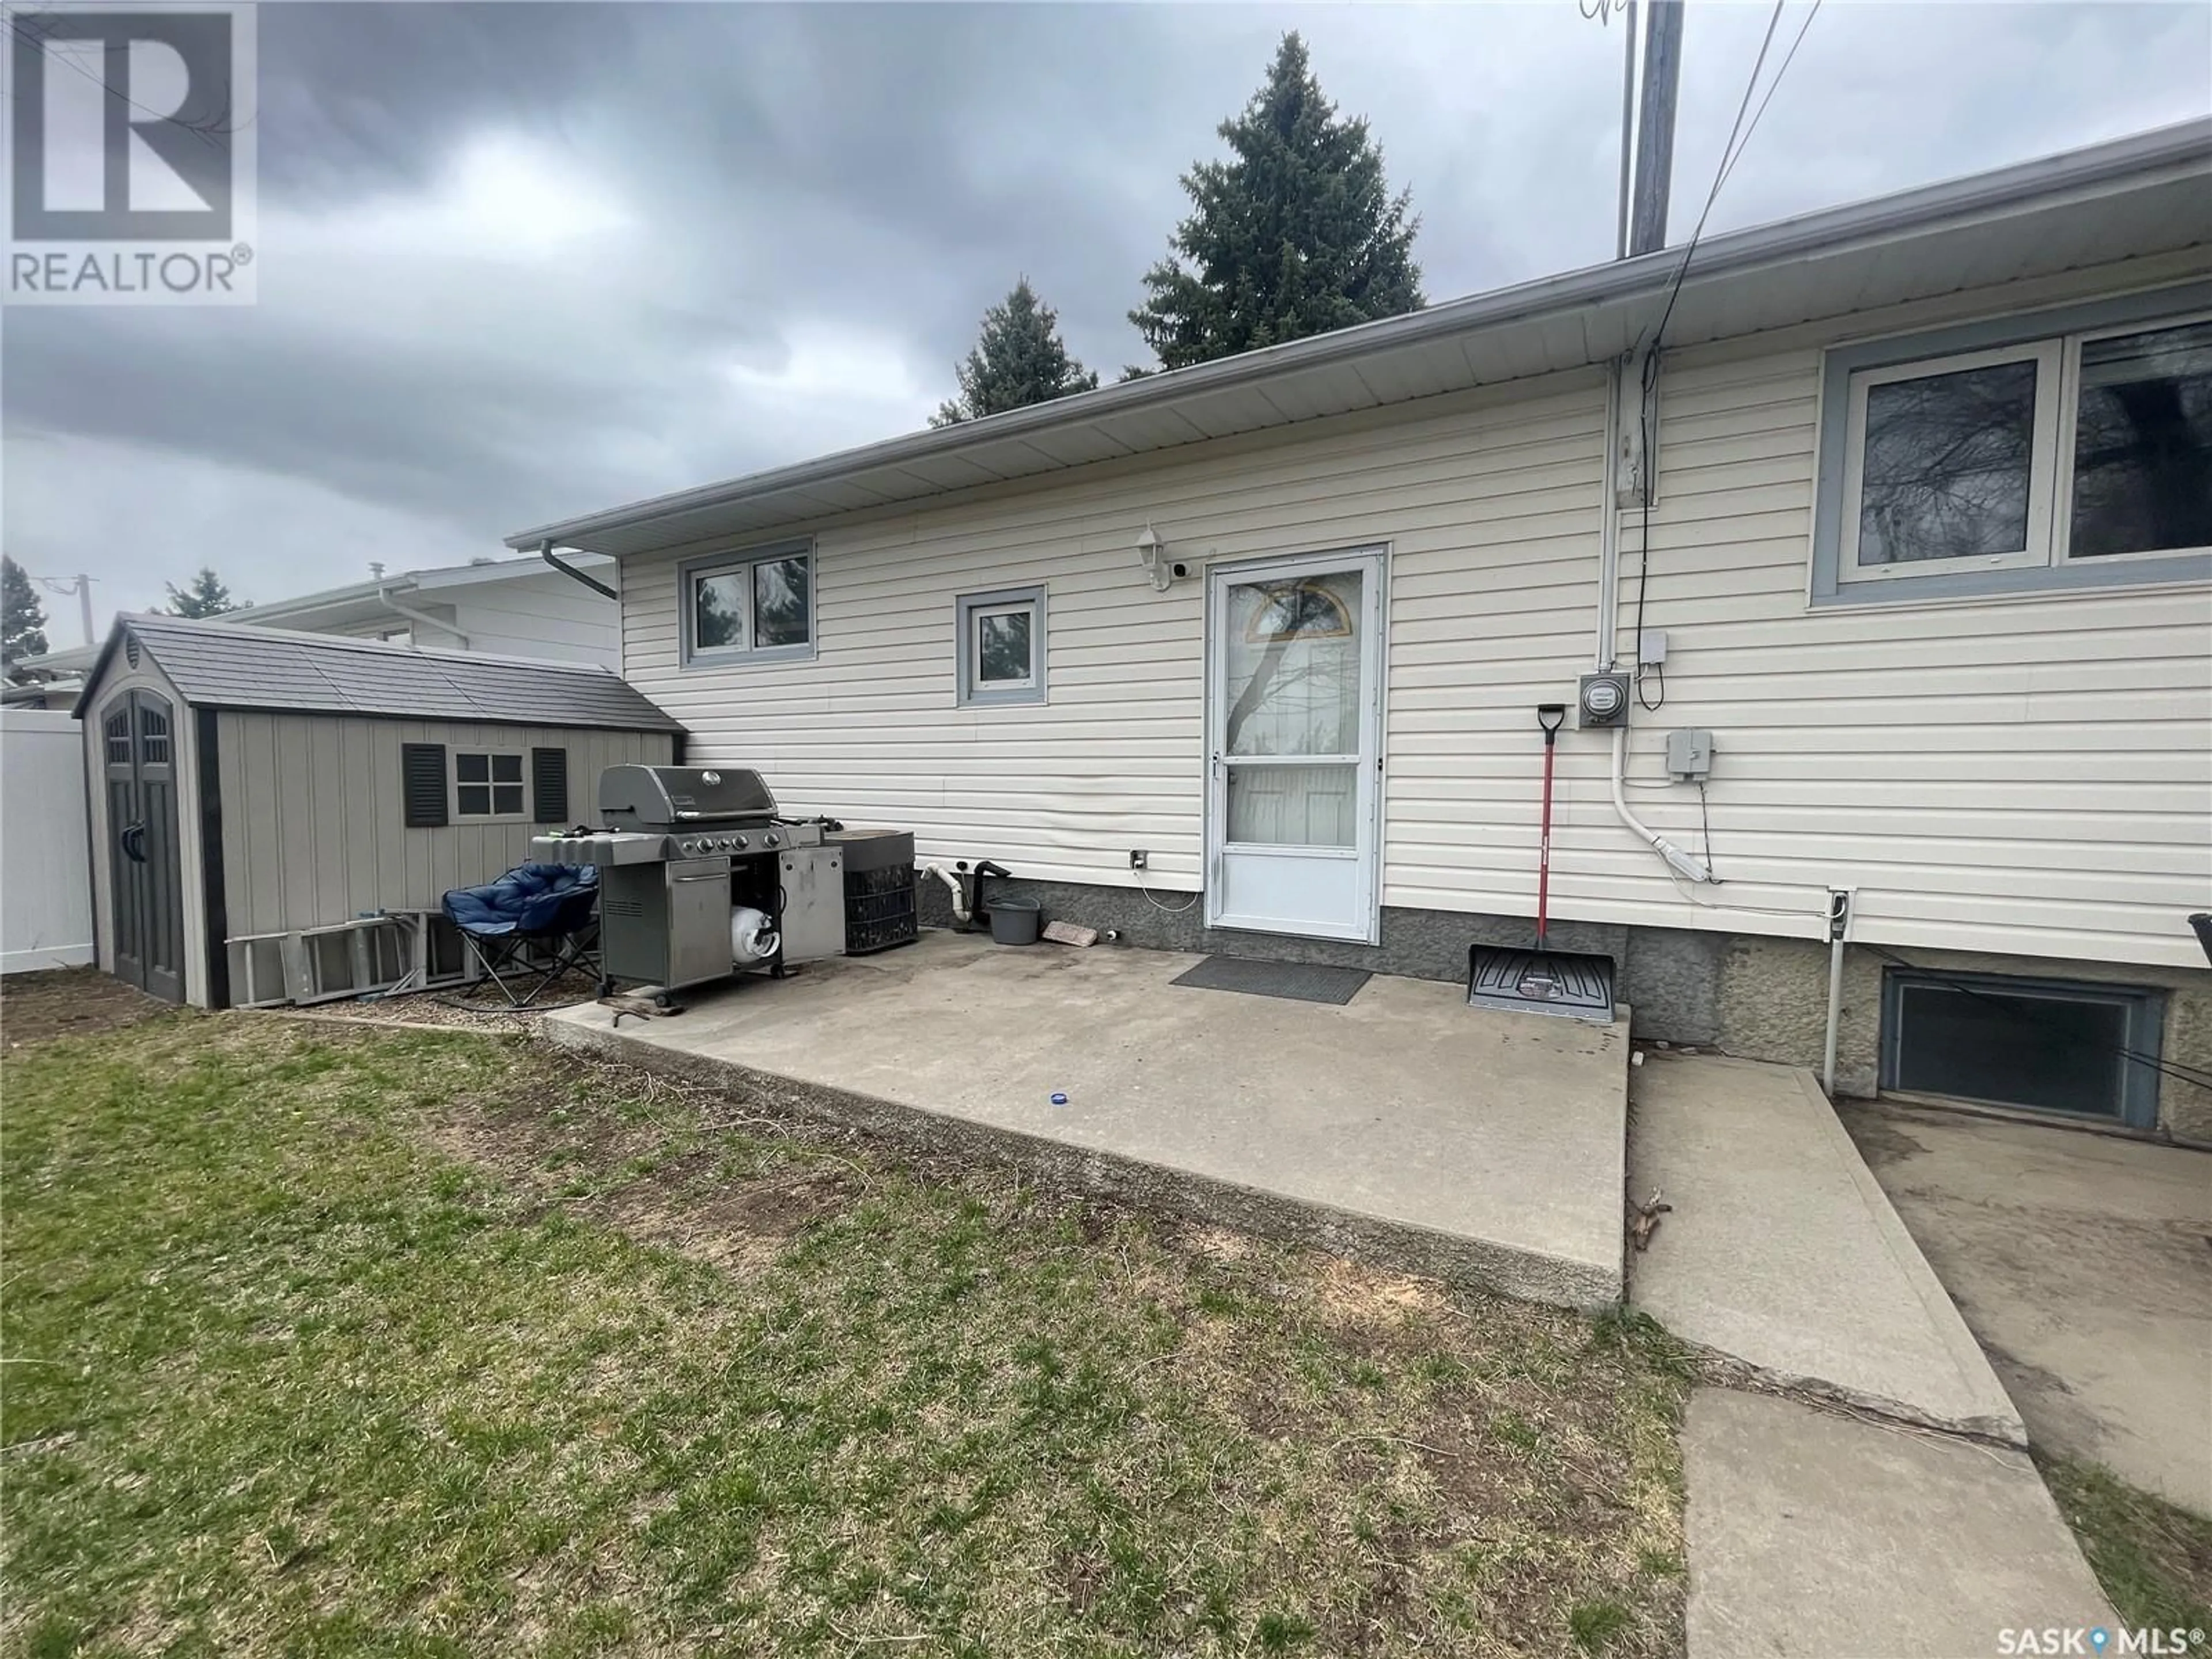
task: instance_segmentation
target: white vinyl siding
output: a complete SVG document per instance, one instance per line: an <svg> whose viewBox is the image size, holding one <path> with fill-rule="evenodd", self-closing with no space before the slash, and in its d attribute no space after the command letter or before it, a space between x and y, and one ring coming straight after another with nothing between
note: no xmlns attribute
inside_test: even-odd
<svg viewBox="0 0 2212 1659"><path fill-rule="evenodd" d="M884 513L815 523L817 659L722 672L679 671L675 569L700 546L625 561L625 661L632 683L692 730L692 758L759 766L787 810L915 830L922 859L991 857L1034 878L1128 885L1127 848L1147 848L1153 887L1200 885L1204 564L1380 543L1389 550L1383 903L1532 915L1541 753L1535 706L1571 698L1595 630L1604 393L1595 372L1445 398ZM1807 598L1822 347L1839 338L2004 308L1988 294L1684 356L1664 375L1645 626L1669 633L1664 710L1633 714L1630 804L1651 826L1693 852L1704 848L1695 789L1663 787L1667 730L1712 729L1711 855L1724 885L1687 892L1613 815L1606 736L1561 736L1552 910L1564 919L1820 938L1828 885L1859 888L1855 938L1871 944L2201 966L2183 915L2212 898L2212 591L2204 583L1813 610ZM1052 702L1045 708L956 708L956 596L1050 584ZM1149 521L1193 576L1154 593L1134 548ZM1633 659L1639 514L1623 513L1620 640ZM2053 301L2097 291L2080 276L2032 290Z"/></svg>

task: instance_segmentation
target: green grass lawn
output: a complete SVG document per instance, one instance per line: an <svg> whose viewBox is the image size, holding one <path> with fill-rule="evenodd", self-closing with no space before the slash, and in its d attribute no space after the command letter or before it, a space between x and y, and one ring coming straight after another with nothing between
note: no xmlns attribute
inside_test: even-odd
<svg viewBox="0 0 2212 1659"><path fill-rule="evenodd" d="M771 1102L723 1103L512 1042L178 1013L11 1048L3 1068L5 1316L0 1329L6 1649L22 1653L386 1654L1679 1653L1684 1590L1678 1425L1687 1369L1656 1333L1375 1274L1322 1256L1040 1192L1001 1172L937 1164L781 1125Z"/></svg>
<svg viewBox="0 0 2212 1659"><path fill-rule="evenodd" d="M2051 1455L2037 1458L2042 1473L2124 1627L2212 1632L2212 1519L2199 1516L2124 1482L2100 1464Z"/></svg>

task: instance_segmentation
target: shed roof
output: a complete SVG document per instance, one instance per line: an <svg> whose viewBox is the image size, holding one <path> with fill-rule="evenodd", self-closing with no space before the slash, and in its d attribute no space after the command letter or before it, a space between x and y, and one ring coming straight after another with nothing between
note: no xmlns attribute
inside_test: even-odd
<svg viewBox="0 0 2212 1659"><path fill-rule="evenodd" d="M116 653L134 637L191 706L543 726L681 732L681 725L615 673L599 666L417 648L356 639L155 615L131 614L118 617L74 710L81 718Z"/></svg>
<svg viewBox="0 0 2212 1659"><path fill-rule="evenodd" d="M1973 176L1704 239L1690 263L1678 247L1430 306L1420 311L533 527L507 538L511 548L568 547L620 556L710 540L762 535L797 524L1188 444L1606 362L1646 339L1680 281L1667 339L1678 346L1764 331L1931 295L2203 245L2212 238L2212 121L2197 120Z"/></svg>

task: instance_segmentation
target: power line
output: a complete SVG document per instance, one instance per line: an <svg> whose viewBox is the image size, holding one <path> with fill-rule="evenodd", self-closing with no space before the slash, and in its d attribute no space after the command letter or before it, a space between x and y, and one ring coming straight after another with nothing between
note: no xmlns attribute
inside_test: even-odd
<svg viewBox="0 0 2212 1659"><path fill-rule="evenodd" d="M236 125L225 125L213 115L202 121L186 121L141 103L110 85L105 75L94 75L80 65L69 55L43 51L51 38L51 29L42 33L23 21L21 12L0 6L0 19L15 38L40 48L42 60L46 63L58 62L76 75L100 88L101 91L155 120L191 132L211 149L220 149L213 135L230 135L240 130Z"/></svg>
<svg viewBox="0 0 2212 1659"><path fill-rule="evenodd" d="M1651 337L1644 375L1647 392L1656 371L1656 354L1695 252L1737 151L1737 143L1778 22L1788 0L1777 0L1741 101L1708 196L1670 287L1667 302Z"/></svg>
<svg viewBox="0 0 2212 1659"><path fill-rule="evenodd" d="M1791 44L1743 135L1733 157L1726 161L1715 191L1724 185L1743 153L1792 62L1822 3L1822 0L1814 0Z"/></svg>
<svg viewBox="0 0 2212 1659"><path fill-rule="evenodd" d="M1651 411L1662 343L1692 262L1717 198L1742 155L1818 12L1823 0L1814 0L1747 126L1745 120L1787 0L1776 0L1705 202L1674 276L1659 320L1650 336L1642 367L1638 420L1644 476L1638 490L1641 504L1636 627L1639 647L1644 635L1649 584L1652 452ZM1664 703L1664 682L1662 677L1656 702L1646 696L1639 668L1636 693L1638 703L1656 713Z"/></svg>

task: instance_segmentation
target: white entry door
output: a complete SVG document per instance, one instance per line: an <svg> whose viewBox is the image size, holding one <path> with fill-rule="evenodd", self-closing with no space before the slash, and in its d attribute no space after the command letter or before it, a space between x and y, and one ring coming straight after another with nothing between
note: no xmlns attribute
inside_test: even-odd
<svg viewBox="0 0 2212 1659"><path fill-rule="evenodd" d="M1369 943L1379 939L1378 870L1382 646L1382 551L1376 548L1214 568L1209 573L1208 768L1206 921L1212 926Z"/></svg>

